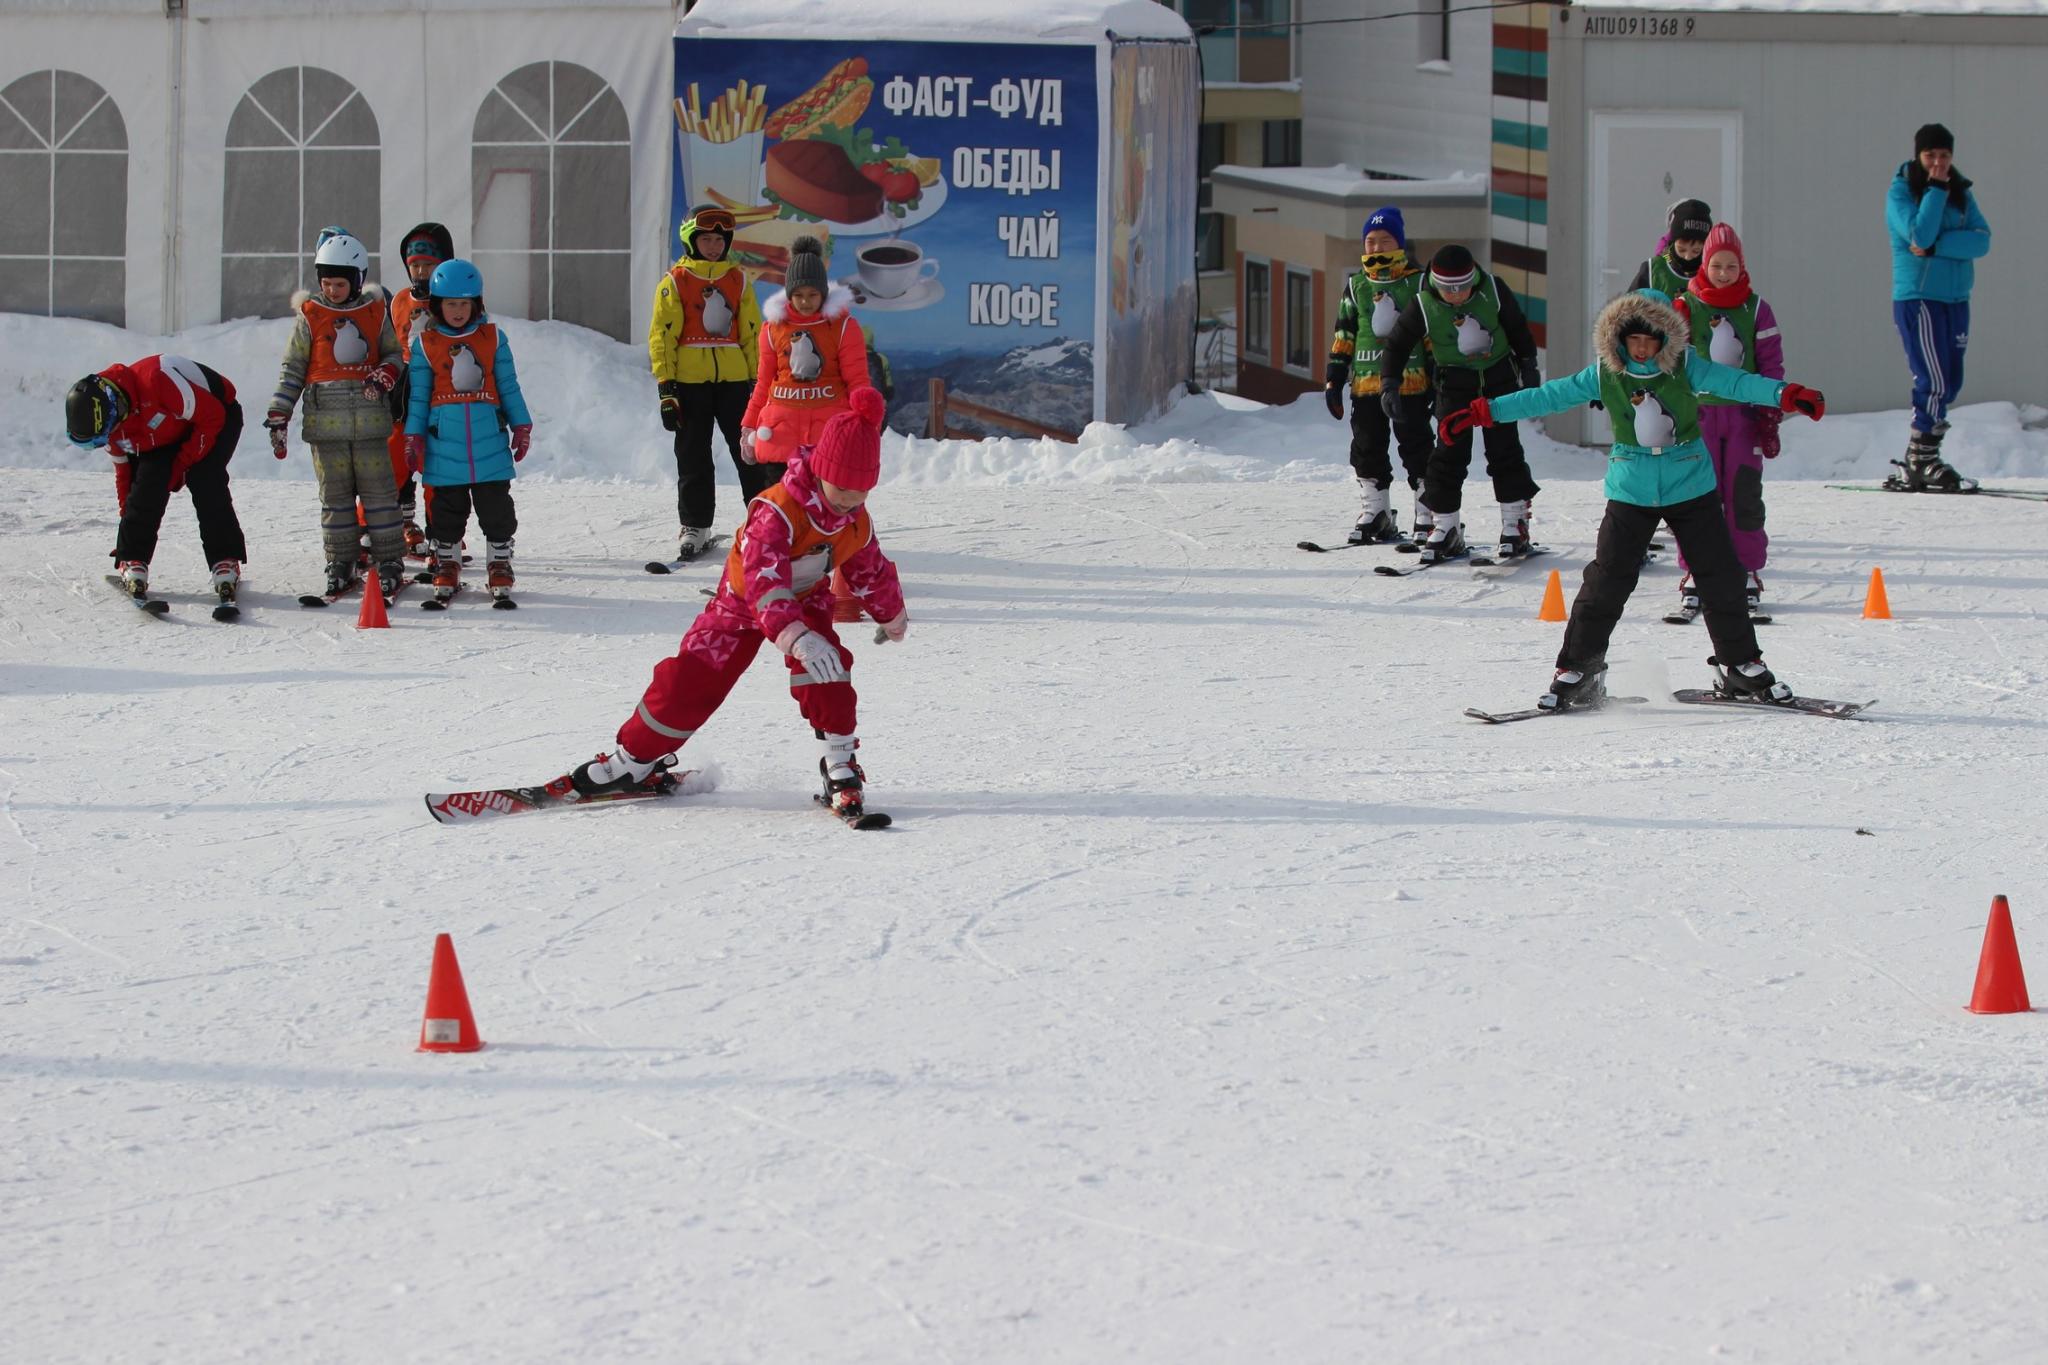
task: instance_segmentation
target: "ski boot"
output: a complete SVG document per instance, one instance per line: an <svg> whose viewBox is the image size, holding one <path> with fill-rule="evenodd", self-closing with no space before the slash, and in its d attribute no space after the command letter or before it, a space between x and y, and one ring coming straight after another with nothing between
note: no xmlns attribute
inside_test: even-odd
<svg viewBox="0 0 2048 1365"><path fill-rule="evenodd" d="M1531 546L1530 527L1531 502L1526 500L1500 503L1502 526L1495 558L1504 561L1527 556Z"/></svg>
<svg viewBox="0 0 2048 1365"><path fill-rule="evenodd" d="M1348 536L1348 543L1355 545L1382 543L1400 540L1395 514L1390 509L1382 507L1377 513L1363 514Z"/></svg>
<svg viewBox="0 0 2048 1365"><path fill-rule="evenodd" d="M1423 502L1418 494L1415 499L1413 516L1409 541L1417 547L1426 540L1434 524L1435 515Z"/></svg>
<svg viewBox="0 0 2048 1365"><path fill-rule="evenodd" d="M405 555L411 558L424 560L430 557L425 533L416 521L408 515L403 524L402 531Z"/></svg>
<svg viewBox="0 0 2048 1365"><path fill-rule="evenodd" d="M683 526L680 531L676 558L682 562L694 561L703 551L712 537L712 530L707 527Z"/></svg>
<svg viewBox="0 0 2048 1365"><path fill-rule="evenodd" d="M1717 658L1708 661L1715 671L1715 692L1721 696L1738 700L1778 703L1789 702L1795 696L1789 685L1777 680L1760 658L1731 668L1721 665Z"/></svg>
<svg viewBox="0 0 2048 1365"><path fill-rule="evenodd" d="M609 754L602 754L573 770L569 777L575 790L585 797L608 795L644 789L658 789L664 781L669 781L668 772L678 762L674 754L665 754L650 760L638 760L620 746Z"/></svg>
<svg viewBox="0 0 2048 1365"><path fill-rule="evenodd" d="M436 541L433 546L432 573L431 582L435 599L445 602L455 594L460 584L461 561L460 546Z"/></svg>
<svg viewBox="0 0 2048 1365"><path fill-rule="evenodd" d="M1572 668L1557 669L1549 690L1538 702L1538 708L1547 711L1596 708L1604 702L1607 695L1605 684L1606 667L1603 662L1584 669Z"/></svg>
<svg viewBox="0 0 2048 1365"><path fill-rule="evenodd" d="M1760 609L1762 587L1760 575L1752 570L1749 584L1746 590L1746 608L1752 614L1756 614Z"/></svg>
<svg viewBox="0 0 2048 1365"><path fill-rule="evenodd" d="M232 560L222 560L211 567L211 585L222 605L234 605L239 581L239 562Z"/></svg>
<svg viewBox="0 0 2048 1365"><path fill-rule="evenodd" d="M1698 591L1691 574L1687 573L1683 578L1679 586L1680 598L1680 612L1689 616L1695 616L1702 610Z"/></svg>
<svg viewBox="0 0 2048 1365"><path fill-rule="evenodd" d="M1977 492L1977 481L1964 478L1940 457L1941 443L1947 432L1947 423L1940 423L1929 433L1914 432L1909 442L1905 461L1893 461L1903 472L1887 480L1888 485L1911 492L1943 493L1956 494Z"/></svg>
<svg viewBox="0 0 2048 1365"><path fill-rule="evenodd" d="M819 800L835 814L849 821L859 820L864 812L863 798L864 772L855 755L859 742L855 736L831 734L814 729L814 733L824 742L826 751L819 761L819 769L824 782L824 790Z"/></svg>
<svg viewBox="0 0 2048 1365"><path fill-rule="evenodd" d="M133 597L141 598L147 595L149 567L145 561L118 561L116 568L122 587Z"/></svg>
<svg viewBox="0 0 2048 1365"><path fill-rule="evenodd" d="M406 581L407 571L402 559L392 559L380 563L377 567L380 591L387 605L400 590Z"/></svg>
<svg viewBox="0 0 2048 1365"><path fill-rule="evenodd" d="M1438 514L1432 524L1426 540L1420 542L1420 561L1425 564L1437 563L1464 555L1467 549L1458 513Z"/></svg>
<svg viewBox="0 0 2048 1365"><path fill-rule="evenodd" d="M348 591L355 581L355 566L348 561L336 560L328 563L325 568L326 580L326 593L330 596L337 597Z"/></svg>

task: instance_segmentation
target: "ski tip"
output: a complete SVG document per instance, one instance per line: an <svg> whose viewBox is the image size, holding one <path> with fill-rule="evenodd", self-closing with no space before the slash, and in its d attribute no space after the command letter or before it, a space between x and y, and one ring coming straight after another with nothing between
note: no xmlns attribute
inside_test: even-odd
<svg viewBox="0 0 2048 1365"><path fill-rule="evenodd" d="M1296 543L1296 548L1303 551L1318 553L1325 553L1325 547L1312 541L1304 540Z"/></svg>
<svg viewBox="0 0 2048 1365"><path fill-rule="evenodd" d="M517 601L508 597L502 597L493 599L492 608L498 610L512 610L518 607Z"/></svg>
<svg viewBox="0 0 2048 1365"><path fill-rule="evenodd" d="M655 561L650 561L644 564L645 573L659 575L670 575L673 571L671 566L665 562Z"/></svg>
<svg viewBox="0 0 2048 1365"><path fill-rule="evenodd" d="M445 794L430 793L425 795L423 799L430 815L436 823L443 824L449 823L446 811L445 804L447 799Z"/></svg>
<svg viewBox="0 0 2048 1365"><path fill-rule="evenodd" d="M230 622L237 621L241 615L239 607L232 605L222 605L214 608L211 614L213 620L221 622Z"/></svg>
<svg viewBox="0 0 2048 1365"><path fill-rule="evenodd" d="M1464 710L1463 715L1489 724L1496 724L1500 723L1498 718L1494 715L1476 708L1469 707Z"/></svg>
<svg viewBox="0 0 2048 1365"><path fill-rule="evenodd" d="M169 603L157 600L151 600L141 603L141 609L150 614L160 616L168 615L169 609Z"/></svg>

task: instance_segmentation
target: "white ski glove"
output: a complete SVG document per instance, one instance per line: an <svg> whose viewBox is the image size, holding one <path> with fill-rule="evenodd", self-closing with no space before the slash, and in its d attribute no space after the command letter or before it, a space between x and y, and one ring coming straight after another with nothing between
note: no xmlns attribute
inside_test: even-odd
<svg viewBox="0 0 2048 1365"><path fill-rule="evenodd" d="M848 678L848 672L839 650L830 640L815 631L806 629L791 644L789 653L813 680L820 683L845 682Z"/></svg>

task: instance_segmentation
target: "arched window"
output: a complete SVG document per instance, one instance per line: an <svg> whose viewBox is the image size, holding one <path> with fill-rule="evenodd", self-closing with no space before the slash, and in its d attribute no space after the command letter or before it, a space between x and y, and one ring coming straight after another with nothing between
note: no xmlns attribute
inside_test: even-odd
<svg viewBox="0 0 2048 1365"><path fill-rule="evenodd" d="M45 70L22 76L0 90L0 311L81 317L125 326L128 149L123 118L108 93L91 79L71 71Z"/></svg>
<svg viewBox="0 0 2048 1365"><path fill-rule="evenodd" d="M294 290L313 287L312 257L319 228L330 224L343 226L363 241L375 260L380 239L380 140L376 117L358 90L338 75L312 66L275 70L252 85L230 118L225 144L221 317L285 316Z"/></svg>
<svg viewBox="0 0 2048 1365"><path fill-rule="evenodd" d="M510 316L559 319L627 340L631 313L630 188L632 155L624 105L603 79L587 69L567 62L541 62L514 70L487 95L475 119L473 138L473 254L485 277L486 306Z"/></svg>

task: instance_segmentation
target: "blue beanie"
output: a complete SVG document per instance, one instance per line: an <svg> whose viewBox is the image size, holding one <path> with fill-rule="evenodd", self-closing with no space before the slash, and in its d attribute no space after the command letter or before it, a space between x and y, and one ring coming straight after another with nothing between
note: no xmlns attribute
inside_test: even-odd
<svg viewBox="0 0 2048 1365"><path fill-rule="evenodd" d="M1401 249L1405 251L1407 246L1403 216L1399 207L1389 205L1377 209L1366 219L1361 237L1377 229L1386 231L1393 235Z"/></svg>

